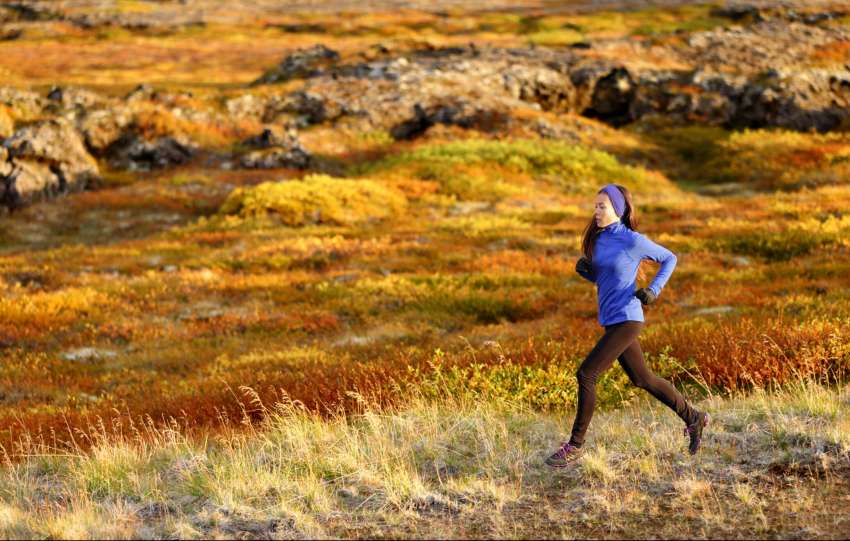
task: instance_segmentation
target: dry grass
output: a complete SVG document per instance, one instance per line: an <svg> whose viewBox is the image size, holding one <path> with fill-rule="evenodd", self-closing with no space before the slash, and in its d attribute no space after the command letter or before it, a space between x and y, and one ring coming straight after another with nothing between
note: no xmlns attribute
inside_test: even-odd
<svg viewBox="0 0 850 541"><path fill-rule="evenodd" d="M572 411L541 415L512 400L482 400L455 392L433 401L415 397L402 408L382 408L363 402L356 412L320 417L289 401L271 406L264 423L251 422L250 411L266 408L250 388L241 389L246 429L209 437L187 438L175 429L147 424L121 427L122 437L116 427L94 426L80 436L94 439L92 450L61 453L34 447L0 473L3 506L0 527L3 537L179 537L184 538L401 536L452 537L798 537L833 537L847 530L846 500L850 453L850 388L825 388L804 379L792 386L700 401L699 407L711 412L714 419L698 457L687 456L680 423L668 409L644 395L619 410L597 412L591 427L587 454L574 470L553 472L541 464L571 423Z"/></svg>

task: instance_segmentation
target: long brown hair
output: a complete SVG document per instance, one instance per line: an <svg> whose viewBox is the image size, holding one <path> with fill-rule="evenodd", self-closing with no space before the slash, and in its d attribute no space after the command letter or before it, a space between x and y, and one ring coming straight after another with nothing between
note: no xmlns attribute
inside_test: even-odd
<svg viewBox="0 0 850 541"><path fill-rule="evenodd" d="M630 191L624 186L619 184L614 184L624 196L625 204L625 209L620 220L625 226L634 231L637 231L638 223L635 209ZM592 261L592 255L594 246L598 236L602 230L597 224L595 217L591 217L589 222L584 231L583 235L581 251L588 260ZM645 278L645 272L642 261L638 268L638 273L637 280L642 283ZM596 194L605 193L601 189Z"/></svg>

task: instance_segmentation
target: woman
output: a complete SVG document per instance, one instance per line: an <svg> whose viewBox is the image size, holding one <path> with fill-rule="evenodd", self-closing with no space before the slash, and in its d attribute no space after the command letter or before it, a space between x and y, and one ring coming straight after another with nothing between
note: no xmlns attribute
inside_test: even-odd
<svg viewBox="0 0 850 541"><path fill-rule="evenodd" d="M577 411L570 439L546 460L546 464L555 467L563 467L574 463L582 454L585 435L593 413L596 398L595 389L597 377L613 365L614 358L618 360L633 384L644 389L673 410L686 423L685 434L690 437L689 452L694 455L699 449L703 431L710 418L708 414L692 408L672 384L652 373L646 365L637 337L644 324L642 304L653 304L676 266L677 259L674 254L636 231L635 213L629 191L621 185L608 184L598 192L595 202L595 215L585 230L582 246L583 256L576 265L576 270L581 276L597 285L599 322L605 329L605 333L582 363L576 374L578 382L578 398ZM635 291L637 274L642 258L661 263L661 267L649 287Z"/></svg>

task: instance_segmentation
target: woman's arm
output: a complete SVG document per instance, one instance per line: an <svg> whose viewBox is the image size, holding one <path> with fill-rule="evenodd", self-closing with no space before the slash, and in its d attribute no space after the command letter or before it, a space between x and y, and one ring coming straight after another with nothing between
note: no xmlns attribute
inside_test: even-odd
<svg viewBox="0 0 850 541"><path fill-rule="evenodd" d="M648 287L658 296L670 277L677 263L677 259L676 255L666 248L652 241L643 234L638 233L633 255L638 259L648 259L657 262L661 264L660 269Z"/></svg>

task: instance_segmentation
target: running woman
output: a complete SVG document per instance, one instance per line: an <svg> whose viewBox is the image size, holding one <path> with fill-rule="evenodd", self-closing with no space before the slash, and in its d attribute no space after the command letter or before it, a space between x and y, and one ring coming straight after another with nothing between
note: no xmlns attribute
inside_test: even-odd
<svg viewBox="0 0 850 541"><path fill-rule="evenodd" d="M675 268L677 259L672 252L636 231L637 223L630 193L623 185L607 184L596 195L594 217L585 229L582 245L583 255L576 264L576 273L597 285L599 323L605 328L605 332L577 370L578 392L577 411L570 439L545 461L547 465L555 467L569 466L582 456L585 435L593 414L596 398L596 380L617 359L634 385L647 391L674 411L685 423L684 434L690 438L689 451L693 456L699 449L704 428L710 421L709 415L690 406L680 392L668 381L655 375L647 366L637 337L644 324L642 304L649 305L655 301ZM660 269L649 286L635 291L638 268L642 259L647 259L660 263Z"/></svg>

